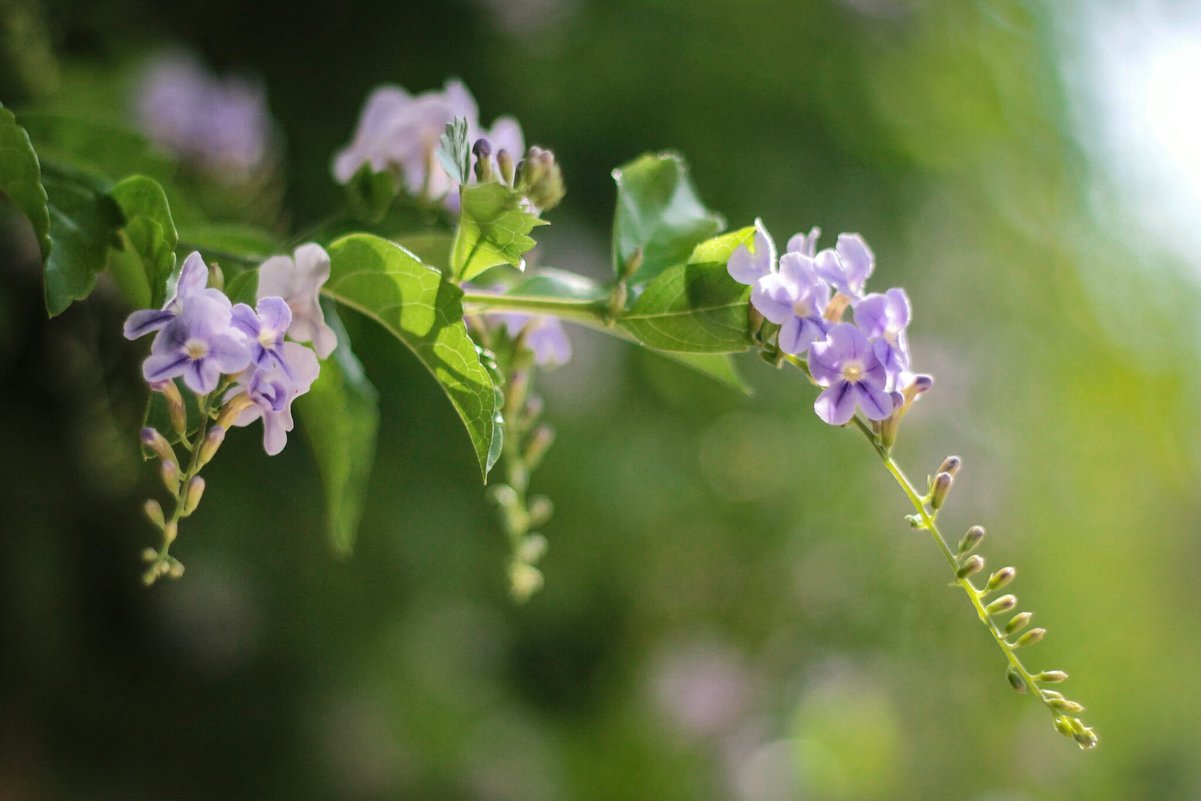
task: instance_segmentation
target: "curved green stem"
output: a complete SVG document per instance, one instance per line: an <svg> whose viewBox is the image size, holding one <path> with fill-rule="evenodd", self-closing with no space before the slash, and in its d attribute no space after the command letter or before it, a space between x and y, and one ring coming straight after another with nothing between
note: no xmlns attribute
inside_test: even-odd
<svg viewBox="0 0 1201 801"><path fill-rule="evenodd" d="M466 312L513 312L542 313L570 321L588 324L605 323L609 320L607 300L560 298L494 294L485 292L465 291L462 301Z"/></svg>

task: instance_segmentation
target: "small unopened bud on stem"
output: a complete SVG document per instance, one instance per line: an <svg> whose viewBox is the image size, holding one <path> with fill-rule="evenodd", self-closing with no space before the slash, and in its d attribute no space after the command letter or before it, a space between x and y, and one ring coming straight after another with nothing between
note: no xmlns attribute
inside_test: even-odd
<svg viewBox="0 0 1201 801"><path fill-rule="evenodd" d="M951 474L946 472L940 472L935 476L929 498L930 507L934 510L938 510L944 505L953 484L953 478Z"/></svg>

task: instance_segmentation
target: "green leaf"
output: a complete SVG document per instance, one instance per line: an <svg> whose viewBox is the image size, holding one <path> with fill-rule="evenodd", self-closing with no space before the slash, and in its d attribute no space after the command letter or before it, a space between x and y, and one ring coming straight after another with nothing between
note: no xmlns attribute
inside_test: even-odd
<svg viewBox="0 0 1201 801"><path fill-rule="evenodd" d="M451 251L453 246L453 236L450 232L432 231L420 231L409 233L399 234L388 237L417 256L423 263L440 269L444 271L449 269Z"/></svg>
<svg viewBox="0 0 1201 801"><path fill-rule="evenodd" d="M351 234L330 244L331 275L323 290L325 295L375 320L408 346L438 381L468 430L484 479L491 467L489 452L494 436L495 399L493 381L482 363L463 321L462 290L443 279L441 272L420 262L413 254L393 242L369 234Z"/></svg>
<svg viewBox="0 0 1201 801"><path fill-rule="evenodd" d="M733 253L738 247L752 242L756 230L754 226L748 226L705 241L695 247L688 259L688 263L701 263L708 262L726 264Z"/></svg>
<svg viewBox="0 0 1201 801"><path fill-rule="evenodd" d="M369 164L364 164L354 175L346 186L347 195L350 207L356 218L374 223L383 219L398 194L397 179L389 172L374 172Z"/></svg>
<svg viewBox="0 0 1201 801"><path fill-rule="evenodd" d="M148 301L136 305L155 308L161 307L166 300L167 288L175 267L175 252L178 236L165 193L157 182L145 176L132 176L123 180L110 190L109 195L116 203L124 218L124 236L141 263L149 293Z"/></svg>
<svg viewBox="0 0 1201 801"><path fill-rule="evenodd" d="M360 363L351 350L348 336L332 307L326 304L325 320L337 334L338 346L328 359L322 362L320 375L307 394L301 396L295 401L303 429L315 458L325 494L328 532L332 546L339 555L348 555L352 552L366 496L368 482L373 465L379 420L378 394L364 374Z"/></svg>
<svg viewBox="0 0 1201 801"><path fill-rule="evenodd" d="M437 153L438 160L450 177L458 184L463 185L467 184L470 173L470 144L468 140L468 129L466 119L459 116L445 126L445 130L440 138Z"/></svg>
<svg viewBox="0 0 1201 801"><path fill-rule="evenodd" d="M161 182L170 179L176 171L174 162L155 148L141 135L127 128L83 116L46 112L22 112L19 117L44 161L51 160L61 165L109 179L136 173L147 175Z"/></svg>
<svg viewBox="0 0 1201 801"><path fill-rule="evenodd" d="M697 244L718 233L724 225L722 217L704 207L689 179L686 163L677 153L662 153L645 155L612 171L617 187L617 203L614 226L614 249L615 269L620 277L624 266L641 251L642 263L629 279L632 286L651 280L668 267L683 263Z"/></svg>
<svg viewBox="0 0 1201 801"><path fill-rule="evenodd" d="M523 255L537 244L528 234L535 226L548 224L534 214L521 208L521 196L509 188L497 183L488 183L480 185L464 186L461 191L462 207L452 253L451 266L454 274L465 282L493 267L508 264L519 269L524 269Z"/></svg>
<svg viewBox="0 0 1201 801"><path fill-rule="evenodd" d="M81 174L70 174L57 170L43 174L42 182L47 193L50 222L51 249L45 263L45 297L47 309L51 317L61 313L74 301L86 298L94 288L97 274L106 267L109 245L119 242L117 232L122 223L122 216L116 204L109 196L104 185Z"/></svg>
<svg viewBox="0 0 1201 801"><path fill-rule="evenodd" d="M679 264L664 271L645 289L628 312L619 319L619 324L642 343L661 350L696 353L727 353L745 350L751 343L749 328L749 287L737 283L729 276L723 263Z"/></svg>
<svg viewBox="0 0 1201 801"><path fill-rule="evenodd" d="M654 351L667 358L713 379L746 395L752 394L752 390L737 369L730 354L711 354L677 353Z"/></svg>
<svg viewBox="0 0 1201 801"><path fill-rule="evenodd" d="M252 307L256 306L259 273L257 269L244 269L226 281L225 292L232 303L244 303Z"/></svg>
<svg viewBox="0 0 1201 801"><path fill-rule="evenodd" d="M44 260L51 250L50 224L46 192L42 184L38 157L25 130L19 125L11 112L0 105L0 193L6 196L29 221L34 231Z"/></svg>

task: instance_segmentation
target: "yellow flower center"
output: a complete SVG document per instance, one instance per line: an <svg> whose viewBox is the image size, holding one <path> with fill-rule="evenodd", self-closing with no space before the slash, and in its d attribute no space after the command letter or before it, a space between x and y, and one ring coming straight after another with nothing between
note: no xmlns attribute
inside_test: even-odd
<svg viewBox="0 0 1201 801"><path fill-rule="evenodd" d="M194 361L202 359L209 353L209 347L207 343L200 339L192 338L187 341L184 346L184 350L187 356Z"/></svg>
<svg viewBox="0 0 1201 801"><path fill-rule="evenodd" d="M276 332L271 329L263 327L260 331L258 338L258 341L261 346L268 349L273 346L276 338Z"/></svg>
<svg viewBox="0 0 1201 801"><path fill-rule="evenodd" d="M845 380L853 383L859 381L863 376L865 371L862 363L856 360L852 360L845 363L842 368L842 374Z"/></svg>

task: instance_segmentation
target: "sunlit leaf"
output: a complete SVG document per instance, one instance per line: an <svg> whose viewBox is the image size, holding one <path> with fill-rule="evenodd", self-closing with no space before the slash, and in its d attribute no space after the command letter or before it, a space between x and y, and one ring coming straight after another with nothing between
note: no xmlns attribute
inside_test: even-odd
<svg viewBox="0 0 1201 801"><path fill-rule="evenodd" d="M463 323L462 290L445 280L439 271L420 262L413 254L393 242L368 234L352 234L333 242L328 249L331 259L331 275L323 290L325 295L377 321L410 348L437 380L466 426L484 477L490 468L489 453L494 434L495 397L493 383Z"/></svg>
<svg viewBox="0 0 1201 801"><path fill-rule="evenodd" d="M639 296L630 310L620 318L620 325L642 343L661 350L694 353L727 353L745 350L750 344L749 321L749 287L737 283L728 274L723 263L706 262L694 264L681 264L663 271Z"/></svg>
<svg viewBox="0 0 1201 801"><path fill-rule="evenodd" d="M451 266L454 274L462 280L470 280L489 269L504 264L524 269L523 255L535 246L535 241L528 235L533 228L547 223L521 207L522 196L497 182L463 187L461 214L452 252Z"/></svg>
<svg viewBox="0 0 1201 801"><path fill-rule="evenodd" d="M132 176L120 182L110 190L109 195L116 203L124 219L123 229L124 241L140 263L148 297L133 305L160 308L166 300L167 288L176 263L175 252L178 236L165 193L159 183L145 176Z"/></svg>

